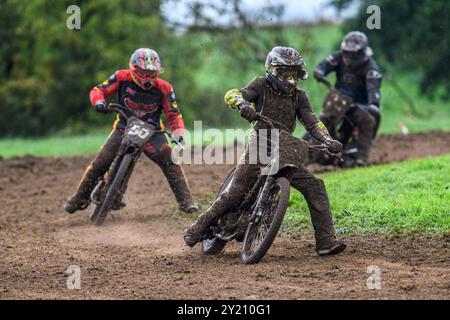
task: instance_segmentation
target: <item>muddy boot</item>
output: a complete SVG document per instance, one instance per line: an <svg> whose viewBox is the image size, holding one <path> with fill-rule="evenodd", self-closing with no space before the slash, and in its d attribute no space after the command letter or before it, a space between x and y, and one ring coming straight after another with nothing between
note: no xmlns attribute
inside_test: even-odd
<svg viewBox="0 0 450 320"><path fill-rule="evenodd" d="M319 256L324 256L337 254L345 250L347 246L345 242L341 240L338 240L334 237L331 237L323 239L321 241L317 242L316 247L316 252L317 252Z"/></svg>
<svg viewBox="0 0 450 320"><path fill-rule="evenodd" d="M188 246L193 247L196 243L200 242L203 238L208 232L211 226L216 223L225 212L229 209L230 205L235 198L232 191L227 193L223 194L217 198L209 208L202 214L198 218L195 222L184 231L184 240ZM238 192L241 190L237 189L235 190ZM236 198L237 200L240 198Z"/></svg>
<svg viewBox="0 0 450 320"><path fill-rule="evenodd" d="M345 155L343 156L343 160L340 164L341 167L345 169L350 168L352 168L356 166L356 160L354 156L352 155Z"/></svg>
<svg viewBox="0 0 450 320"><path fill-rule="evenodd" d="M343 162L339 163L342 168L352 168L356 166L356 160L358 156L359 152L358 145L357 147L357 142L353 139L350 144L346 146L346 147L342 153Z"/></svg>
<svg viewBox="0 0 450 320"><path fill-rule="evenodd" d="M85 197L84 195L78 194L74 194L64 205L64 210L69 213L72 214L79 210L83 210L87 208L89 206L90 202L90 201L89 197Z"/></svg>
<svg viewBox="0 0 450 320"><path fill-rule="evenodd" d="M188 246L192 247L203 239L204 236L208 233L209 229L213 222L214 222L215 218L210 209L210 208L201 215L199 217L196 222L195 222L184 231L184 241Z"/></svg>
<svg viewBox="0 0 450 320"><path fill-rule="evenodd" d="M174 194L179 205L179 209L185 213L192 213L196 212L199 208L197 204L193 199L190 191L183 171L181 166L175 164L169 163L171 164L161 166L162 169Z"/></svg>
<svg viewBox="0 0 450 320"><path fill-rule="evenodd" d="M85 172L79 185L77 191L64 205L64 210L69 213L72 214L79 210L83 210L87 208L91 202L90 195L96 184L98 179L95 175L93 171L91 164Z"/></svg>
<svg viewBox="0 0 450 320"><path fill-rule="evenodd" d="M199 208L198 204L194 201L192 200L190 200L180 205L179 209L184 212L189 214L197 212Z"/></svg>
<svg viewBox="0 0 450 320"><path fill-rule="evenodd" d="M368 165L368 163L367 158L357 158L355 161L355 166L360 167L364 167Z"/></svg>

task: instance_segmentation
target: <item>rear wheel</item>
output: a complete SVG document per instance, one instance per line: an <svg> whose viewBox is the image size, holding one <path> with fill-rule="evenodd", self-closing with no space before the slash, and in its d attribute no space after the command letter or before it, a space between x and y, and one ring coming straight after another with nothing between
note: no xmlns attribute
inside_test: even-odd
<svg viewBox="0 0 450 320"><path fill-rule="evenodd" d="M286 178L282 177L276 180L271 189L268 204L263 214L258 223L252 222L248 225L241 250L241 262L247 264L257 263L262 259L269 249L273 242L279 230L288 206L290 190L290 183Z"/></svg>
<svg viewBox="0 0 450 320"><path fill-rule="evenodd" d="M210 236L212 237L207 238L202 241L202 246L201 246L203 254L208 255L216 255L220 254L223 250L227 243L227 242L214 236ZM233 180L235 170L233 170L228 176L225 180L216 198L218 197L229 188Z"/></svg>
<svg viewBox="0 0 450 320"><path fill-rule="evenodd" d="M104 221L107 215L110 210L112 204L116 198L124 181L127 173L132 163L132 157L130 154L126 154L123 158L120 165L118 170L110 186L107 191L103 202L98 205L96 205L91 214L90 219L97 225L101 225Z"/></svg>

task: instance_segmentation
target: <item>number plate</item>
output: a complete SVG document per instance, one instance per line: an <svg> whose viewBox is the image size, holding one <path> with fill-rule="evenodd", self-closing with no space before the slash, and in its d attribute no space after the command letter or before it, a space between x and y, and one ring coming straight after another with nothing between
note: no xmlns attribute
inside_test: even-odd
<svg viewBox="0 0 450 320"><path fill-rule="evenodd" d="M149 130L136 124L135 124L128 130L128 134L134 136L132 135L137 136L142 139L146 139L149 136L150 132Z"/></svg>

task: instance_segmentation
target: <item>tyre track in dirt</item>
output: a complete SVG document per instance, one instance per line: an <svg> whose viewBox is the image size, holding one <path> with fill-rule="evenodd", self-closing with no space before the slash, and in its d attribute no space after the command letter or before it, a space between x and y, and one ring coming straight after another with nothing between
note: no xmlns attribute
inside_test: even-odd
<svg viewBox="0 0 450 320"><path fill-rule="evenodd" d="M79 299L173 299L177 298L196 299L234 298L253 299L376 298L388 299L393 298L450 298L450 240L448 236L424 237L376 237L348 237L349 247L341 256L321 258L314 253L313 232L283 233L260 264L249 266L239 264L239 244L232 243L219 257L201 256L198 246L192 249L185 247L182 238L182 231L195 217L180 214L160 169L145 159L140 161L130 182L129 191L126 196L127 208L108 219L104 226L98 228L91 225L87 218L87 212L70 216L62 211L62 203L74 189L90 156L64 158L41 158L27 157L0 161L0 299L26 298ZM418 133L409 136L381 135L374 146L371 162L377 164L401 161L413 158L450 153L450 133ZM194 194L205 207L232 166L188 165L184 167ZM65 271L70 264L81 267L81 290L67 290ZM368 290L366 284L368 276L367 267L373 264L380 266L382 274L382 290ZM330 169L313 167L316 172Z"/></svg>

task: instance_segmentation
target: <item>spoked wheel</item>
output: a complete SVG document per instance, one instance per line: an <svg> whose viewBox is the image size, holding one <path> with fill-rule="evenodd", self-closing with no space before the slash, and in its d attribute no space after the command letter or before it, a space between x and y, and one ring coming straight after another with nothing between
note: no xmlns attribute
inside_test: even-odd
<svg viewBox="0 0 450 320"><path fill-rule="evenodd" d="M262 259L269 249L273 242L279 230L288 206L290 190L290 182L285 178L281 177L276 180L272 188L267 207L263 215L258 223L252 222L248 225L242 247L241 252L241 262L247 264L252 264L257 263Z"/></svg>
<svg viewBox="0 0 450 320"><path fill-rule="evenodd" d="M210 236L212 237L207 238L202 241L202 246L201 246L203 254L208 255L216 255L220 254L223 250L227 243L227 242L214 236ZM234 170L233 169L225 180L216 198L220 196L222 193L227 191L233 181L235 169Z"/></svg>
<svg viewBox="0 0 450 320"><path fill-rule="evenodd" d="M110 186L102 203L95 206L90 216L91 221L97 225L101 225L104 221L107 215L110 210L112 204L116 198L118 194L123 182L132 162L132 157L130 154L126 154L123 159L117 172Z"/></svg>

